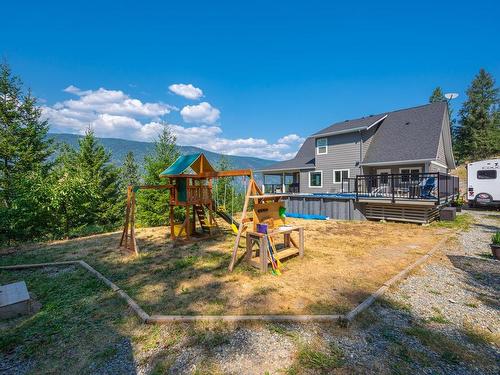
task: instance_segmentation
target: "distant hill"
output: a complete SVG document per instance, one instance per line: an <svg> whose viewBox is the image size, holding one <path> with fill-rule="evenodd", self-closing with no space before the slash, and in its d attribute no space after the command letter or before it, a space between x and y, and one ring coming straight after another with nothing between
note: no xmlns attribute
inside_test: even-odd
<svg viewBox="0 0 500 375"><path fill-rule="evenodd" d="M112 155L112 162L118 166L122 165L126 155L130 151L132 151L138 164L143 165L145 155L152 151L153 147L153 143L147 142L143 142L112 138L98 138L103 145ZM235 169L250 169L257 170L273 163L275 161L251 157L225 155L231 163L231 167ZM192 146L177 146L181 154L203 153L213 165L216 165L223 155ZM65 143L74 148L78 147L78 140L81 136L73 134L49 134L50 137L54 138L57 143Z"/></svg>

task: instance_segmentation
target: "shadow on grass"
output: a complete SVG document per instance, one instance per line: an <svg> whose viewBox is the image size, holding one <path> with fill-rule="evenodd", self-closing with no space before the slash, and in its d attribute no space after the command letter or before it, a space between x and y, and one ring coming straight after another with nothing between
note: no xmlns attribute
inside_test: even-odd
<svg viewBox="0 0 500 375"><path fill-rule="evenodd" d="M35 371L39 373L77 373L81 372L98 373L135 373L136 365L130 339L118 331L116 327L117 323L130 316L124 302L98 280L84 270L74 266L67 267L50 267L33 270L0 271L0 285L25 279L32 296L43 306L38 312L31 316L17 318L9 321L3 321L0 327L0 373L20 374Z"/></svg>
<svg viewBox="0 0 500 375"><path fill-rule="evenodd" d="M362 313L351 328L352 333L361 334L372 348L368 355L375 359L373 367L369 364L365 371L388 372L395 374L426 373L474 373L495 374L497 370L496 363L496 348L478 333L471 333L470 329L453 325L448 321L437 322L417 315L412 311L411 305L383 297L371 308ZM384 369L376 368L383 363ZM365 365L371 362L364 360Z"/></svg>
<svg viewBox="0 0 500 375"><path fill-rule="evenodd" d="M467 277L467 282L471 285L481 290L483 292L477 293L477 298L485 304L497 309L500 309L500 303L498 297L500 294L500 273L499 262L493 259L480 258L455 255L447 255L454 267L464 271Z"/></svg>

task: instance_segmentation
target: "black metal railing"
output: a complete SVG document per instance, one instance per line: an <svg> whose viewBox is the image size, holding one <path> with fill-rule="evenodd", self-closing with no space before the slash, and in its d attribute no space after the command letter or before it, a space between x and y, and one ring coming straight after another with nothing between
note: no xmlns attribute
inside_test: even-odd
<svg viewBox="0 0 500 375"><path fill-rule="evenodd" d="M290 184L286 184L284 185L285 191L283 191L283 185L281 184L264 184L264 193L269 194L291 193L299 193L299 183L292 183Z"/></svg>
<svg viewBox="0 0 500 375"><path fill-rule="evenodd" d="M359 198L390 199L394 202L397 199L411 199L430 200L442 203L454 200L458 197L459 191L459 184L458 177L442 173L420 173L416 174L390 174L368 175L357 175L354 182L354 192L358 201Z"/></svg>
<svg viewBox="0 0 500 375"><path fill-rule="evenodd" d="M341 193L354 193L356 192L355 188L356 184L356 178L354 177L350 177L352 178L343 178L341 184Z"/></svg>

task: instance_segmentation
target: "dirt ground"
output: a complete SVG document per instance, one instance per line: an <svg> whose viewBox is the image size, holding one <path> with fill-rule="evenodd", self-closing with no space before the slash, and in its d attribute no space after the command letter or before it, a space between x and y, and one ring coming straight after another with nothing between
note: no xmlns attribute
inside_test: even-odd
<svg viewBox="0 0 500 375"><path fill-rule="evenodd" d="M227 267L235 236L227 231L222 237L172 249L165 227L137 229L137 234L141 257L125 255L117 249L119 234L102 235L52 244L42 249L26 251L24 255L30 258L43 255L44 259L63 260L82 258L126 291L150 314L327 314L346 313L398 272L431 249L447 233L446 229L407 224L368 222L352 222L312 221L293 219L288 224L302 225L305 229L305 255L303 259L296 257L283 261L282 276L264 274L242 261L236 267L233 273L227 273ZM243 254L244 239L239 254L240 259Z"/></svg>
<svg viewBox="0 0 500 375"><path fill-rule="evenodd" d="M101 235L49 244L45 246L33 245L18 249L5 249L0 252L0 264L31 263L82 258L130 293L151 313L166 313L174 311L224 311L223 291L234 290L234 284L245 280L254 288L271 283L278 292L294 279L292 271L303 276L309 282L320 282L333 296L335 292L349 304L375 286L377 277L386 280L383 272L396 272L403 265L448 232L456 233L430 260L356 319L350 327L341 327L335 324L211 323L144 325L116 294L83 269L72 266L0 272L0 284L25 279L34 298L43 305L36 315L0 322L0 374L64 373L69 374L440 374L497 374L499 366L498 337L498 274L495 262L487 256L490 232L498 229L498 216L476 216L473 227L463 219L449 225L422 226L382 223L302 222L307 226L306 258L289 260L282 276L262 275L241 263L229 277L226 272L233 235L228 234L224 240L174 250L169 246L162 228L140 230L142 258L124 257L116 248L119 233ZM309 295L308 285L301 283L288 298L296 302L295 296ZM327 298L312 288L313 302ZM211 296L220 298L219 303L202 302ZM388 268L378 273L367 273L371 268ZM207 284L200 283L207 274L214 278ZM380 260L384 253L392 257L385 263ZM320 308L329 311L340 309L329 305ZM209 283L219 283L221 288L208 288ZM456 254L468 257L462 262L457 261ZM203 291L189 285L206 285ZM239 299L251 292L237 293ZM317 273L329 278L323 282ZM273 293L262 293L267 299ZM300 269L307 266L309 273Z"/></svg>

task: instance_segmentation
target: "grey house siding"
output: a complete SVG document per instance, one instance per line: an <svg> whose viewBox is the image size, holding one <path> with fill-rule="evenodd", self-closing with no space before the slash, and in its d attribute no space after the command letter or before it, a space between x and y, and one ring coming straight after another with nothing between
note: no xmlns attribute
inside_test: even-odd
<svg viewBox="0 0 500 375"><path fill-rule="evenodd" d="M328 141L328 153L321 155L316 154L316 171L323 171L323 189L307 188L313 192L335 193L341 191L341 185L333 182L333 170L342 169L348 169L351 177L360 174L359 160L364 151L360 149L361 141L361 136L359 132L350 133L335 135L327 137Z"/></svg>
<svg viewBox="0 0 500 375"><path fill-rule="evenodd" d="M370 129L362 132L363 139L362 152L362 160L364 159L367 151L369 147L372 142L374 137L373 137L377 130L379 126L380 125L375 125L377 126L374 126Z"/></svg>
<svg viewBox="0 0 500 375"><path fill-rule="evenodd" d="M382 169L390 169L392 174L399 174L401 168L407 169L416 168L421 168L422 173L428 172L425 168L425 164L414 164L412 165L399 165L387 166L383 166L375 167L377 166L369 167L365 167L364 172L366 174L373 174L373 175L377 174L377 170Z"/></svg>
<svg viewBox="0 0 500 375"><path fill-rule="evenodd" d="M445 165L447 165L447 164L444 147L444 140L443 133L441 133L441 134L438 147L437 161Z"/></svg>
<svg viewBox="0 0 500 375"><path fill-rule="evenodd" d="M321 193L325 191L321 188L309 188L309 171L314 171L314 169L310 169L312 170L304 170L300 171L299 182L300 187L299 188L300 193Z"/></svg>
<svg viewBox="0 0 500 375"><path fill-rule="evenodd" d="M438 172L443 173L447 173L447 168L442 167L434 164L432 163L430 163L429 168L429 172L435 173Z"/></svg>

